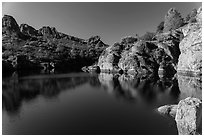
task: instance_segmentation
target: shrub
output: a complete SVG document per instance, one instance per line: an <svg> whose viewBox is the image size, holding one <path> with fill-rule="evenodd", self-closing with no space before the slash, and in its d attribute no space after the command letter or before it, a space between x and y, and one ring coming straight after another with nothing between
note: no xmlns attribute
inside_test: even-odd
<svg viewBox="0 0 204 137"><path fill-rule="evenodd" d="M180 13L174 8L171 8L168 12L165 17L164 26L164 32L174 29L176 29L180 27L184 24L183 18L182 18Z"/></svg>
<svg viewBox="0 0 204 137"><path fill-rule="evenodd" d="M137 42L138 38L136 37L128 36L126 37L121 40L121 44L123 45L132 44L136 42Z"/></svg>
<svg viewBox="0 0 204 137"><path fill-rule="evenodd" d="M141 40L146 41L152 41L155 35L155 33L153 32L147 32L142 36L140 38Z"/></svg>
<svg viewBox="0 0 204 137"><path fill-rule="evenodd" d="M186 16L185 21L186 23L191 22L195 22L196 21L195 17L197 14L197 9L194 9Z"/></svg>
<svg viewBox="0 0 204 137"><path fill-rule="evenodd" d="M157 27L156 33L157 32L158 33L162 33L164 28L164 21L162 21Z"/></svg>

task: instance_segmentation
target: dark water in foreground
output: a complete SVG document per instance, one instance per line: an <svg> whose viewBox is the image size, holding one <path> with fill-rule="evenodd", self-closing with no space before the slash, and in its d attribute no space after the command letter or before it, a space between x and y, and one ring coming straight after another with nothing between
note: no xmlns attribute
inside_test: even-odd
<svg viewBox="0 0 204 137"><path fill-rule="evenodd" d="M182 76L172 78L156 77L133 77L124 75L102 74L74 73L69 73L67 74L35 75L20 76L16 74L9 77L3 77L2 83L2 103L3 107L2 116L2 126L3 134L78 134L94 134L98 135L103 134L112 134L116 135L133 134L139 135L140 134L148 135L161 134L177 134L176 122L171 117L165 117L157 113L155 109L161 105L178 103L180 99L190 96L201 98L201 94L202 90L201 85L201 79Z"/></svg>

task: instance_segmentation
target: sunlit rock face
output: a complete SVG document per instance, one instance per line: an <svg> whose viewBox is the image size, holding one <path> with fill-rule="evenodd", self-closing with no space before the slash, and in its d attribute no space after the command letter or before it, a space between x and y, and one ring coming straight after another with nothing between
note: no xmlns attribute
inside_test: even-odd
<svg viewBox="0 0 204 137"><path fill-rule="evenodd" d="M157 109L159 113L166 115L168 115L174 118L175 118L178 106L179 105L166 105L162 106Z"/></svg>
<svg viewBox="0 0 204 137"><path fill-rule="evenodd" d="M192 135L201 134L202 129L201 125L202 127L202 103L199 99L195 98L194 98L189 97L185 99L180 101L178 105L177 111L175 119L177 124L178 132L179 135Z"/></svg>
<svg viewBox="0 0 204 137"><path fill-rule="evenodd" d="M182 27L182 30L184 35L184 39L180 42L179 46L181 53L181 54L179 57L178 67L177 69L178 73L182 73L196 75L201 75L202 73L202 9L200 8L197 13L196 20L197 22L188 24L184 27Z"/></svg>
<svg viewBox="0 0 204 137"><path fill-rule="evenodd" d="M183 99L187 98L188 97L195 97L199 99L202 99L202 77L195 77L183 76L179 75L177 76L178 80L178 83L180 91L180 100Z"/></svg>
<svg viewBox="0 0 204 137"><path fill-rule="evenodd" d="M154 56L154 52L157 47L157 46L152 43L146 42L138 41L128 50L123 51L121 55L121 57L119 61L118 66L123 70L129 73L142 73L144 74L158 72L159 65L157 61L155 60Z"/></svg>
<svg viewBox="0 0 204 137"><path fill-rule="evenodd" d="M180 135L191 135L202 134L202 104L201 100L197 98L188 97L184 99L179 101L178 106L177 104L171 105L165 105L158 108L157 111L161 114L170 116L174 118L176 122L179 136Z"/></svg>

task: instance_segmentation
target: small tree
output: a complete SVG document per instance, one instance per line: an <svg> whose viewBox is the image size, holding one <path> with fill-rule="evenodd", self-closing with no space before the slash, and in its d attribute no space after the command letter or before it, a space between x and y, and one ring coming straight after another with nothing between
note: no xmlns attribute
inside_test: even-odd
<svg viewBox="0 0 204 137"><path fill-rule="evenodd" d="M155 33L153 32L147 32L142 36L140 38L141 40L148 41L152 41L154 36L155 36Z"/></svg>
<svg viewBox="0 0 204 137"><path fill-rule="evenodd" d="M164 32L174 29L176 29L180 27L184 24L183 18L182 18L180 13L174 8L171 8L168 12L165 17L164 26Z"/></svg>
<svg viewBox="0 0 204 137"><path fill-rule="evenodd" d="M157 27L156 33L157 32L158 33L162 33L164 28L164 21L162 21Z"/></svg>
<svg viewBox="0 0 204 137"><path fill-rule="evenodd" d="M197 9L193 9L186 17L185 21L186 23L190 22L194 22L196 19L195 18L197 14Z"/></svg>

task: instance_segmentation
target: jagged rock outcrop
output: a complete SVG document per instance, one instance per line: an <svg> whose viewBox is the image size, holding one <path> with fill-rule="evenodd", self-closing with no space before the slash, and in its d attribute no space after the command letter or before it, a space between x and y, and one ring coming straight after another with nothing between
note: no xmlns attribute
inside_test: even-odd
<svg viewBox="0 0 204 137"><path fill-rule="evenodd" d="M4 15L4 17L2 19L2 32L3 36L5 34L18 34L20 31L19 27L16 21L13 17L8 15Z"/></svg>
<svg viewBox="0 0 204 137"><path fill-rule="evenodd" d="M20 26L20 30L22 33L32 37L34 36L38 36L39 34L37 30L31 26L30 26L27 24L21 24Z"/></svg>
<svg viewBox="0 0 204 137"><path fill-rule="evenodd" d="M99 36L93 36L87 40L68 35L57 31L55 27L45 26L38 30L26 24L21 24L19 28L17 23L13 17L6 14L2 19L2 31L3 35L2 40L2 54L3 66L4 70L17 70L34 69L38 69L45 68L45 65L42 66L42 64L53 64L51 68L59 69L80 70L83 66L87 66L93 64L98 60L99 56L102 52L107 46L107 45L102 42Z"/></svg>
<svg viewBox="0 0 204 137"><path fill-rule="evenodd" d="M186 97L188 98L182 100L177 104L179 105L168 105L162 106L157 109L159 113L171 116L175 119L177 126L179 136L180 135L191 135L202 134L202 104L201 100L197 99L198 98Z"/></svg>
<svg viewBox="0 0 204 137"><path fill-rule="evenodd" d="M56 38L60 38L59 34L56 29L55 27L44 26L38 30L38 33L41 34L45 37L51 37Z"/></svg>
<svg viewBox="0 0 204 137"><path fill-rule="evenodd" d="M179 46L181 53L181 54L179 57L179 59L177 71L180 73L195 75L201 75L202 73L202 8L199 8L196 17L196 22L194 23L190 23L185 26L181 28L183 32L184 36L183 40L180 42Z"/></svg>

